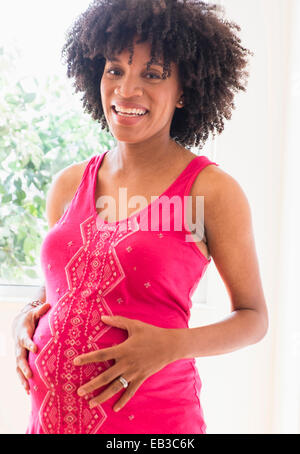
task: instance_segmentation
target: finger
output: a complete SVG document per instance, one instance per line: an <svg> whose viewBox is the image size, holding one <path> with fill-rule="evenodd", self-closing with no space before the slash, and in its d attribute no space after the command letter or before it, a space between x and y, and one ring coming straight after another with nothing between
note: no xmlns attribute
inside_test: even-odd
<svg viewBox="0 0 300 454"><path fill-rule="evenodd" d="M36 353L38 349L37 345L33 342L28 333L27 333L21 337L19 342L21 347L32 352L32 353Z"/></svg>
<svg viewBox="0 0 300 454"><path fill-rule="evenodd" d="M126 388L126 392L123 393L121 397L116 403L113 408L113 410L117 412L118 411L122 409L134 395L139 388L143 382L145 380L142 380L138 381L130 382L127 389Z"/></svg>
<svg viewBox="0 0 300 454"><path fill-rule="evenodd" d="M35 309L34 310L34 315L35 319L38 319L43 315L50 309L51 305L48 303L44 303L43 305L39 306Z"/></svg>
<svg viewBox="0 0 300 454"><path fill-rule="evenodd" d="M30 387L27 379L25 378L23 373L19 367L17 367L16 371L24 388L28 395L29 393L30 395Z"/></svg>
<svg viewBox="0 0 300 454"><path fill-rule="evenodd" d="M24 348L18 347L16 353L17 361L17 365L27 379L32 378L32 372L29 366L27 359L27 352Z"/></svg>
<svg viewBox="0 0 300 454"><path fill-rule="evenodd" d="M95 398L89 402L90 408L93 408L114 396L116 393L123 389L123 385L119 382L115 380L105 391ZM121 397L113 407L114 411L119 411L133 396L137 390L140 386L142 382L135 382L137 381L129 383L128 387Z"/></svg>
<svg viewBox="0 0 300 454"><path fill-rule="evenodd" d="M89 382L80 387L77 392L79 396L83 396L95 390L100 388L105 385L110 383L114 380L121 375L120 365L116 364L115 365L99 375L95 378ZM120 383L119 381L120 385L123 385Z"/></svg>
<svg viewBox="0 0 300 454"><path fill-rule="evenodd" d="M106 401L122 390L124 388L122 384L119 380L114 380L104 391L95 398L90 401L89 404L90 408L93 408L98 405Z"/></svg>
<svg viewBox="0 0 300 454"><path fill-rule="evenodd" d="M32 372L28 364L27 359L23 358L22 358L18 361L18 365L20 369L26 378L28 379L32 378Z"/></svg>
<svg viewBox="0 0 300 454"><path fill-rule="evenodd" d="M79 356L75 358L73 363L77 366L95 362L101 362L112 359L116 359L118 350L114 345L114 347L110 347L105 349L99 350L85 354Z"/></svg>
<svg viewBox="0 0 300 454"><path fill-rule="evenodd" d="M137 321L132 319L117 315L118 316L110 316L105 315L101 316L101 321L102 321L106 324L120 328L125 330L129 330L129 328Z"/></svg>

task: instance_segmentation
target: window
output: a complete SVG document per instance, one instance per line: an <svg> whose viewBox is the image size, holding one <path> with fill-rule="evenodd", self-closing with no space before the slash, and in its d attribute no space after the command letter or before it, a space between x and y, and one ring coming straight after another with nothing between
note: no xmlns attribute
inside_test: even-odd
<svg viewBox="0 0 300 454"><path fill-rule="evenodd" d="M53 176L61 169L77 161L81 161L99 152L99 145L105 149L110 148L113 142L112 138L99 129L99 125L83 112L79 97L73 93L71 82L65 75L66 69L60 60L61 49L63 45L65 32L72 23L75 17L88 6L90 0L79 0L71 2L60 2L56 0L48 2L12 0L6 4L0 19L0 63L2 71L0 77L0 104L2 110L0 124L0 205L1 209L0 224L0 285L4 286L0 291L7 295L9 285L37 286L43 281L39 260L41 242L48 229L45 214L46 195ZM208 145L206 154L214 160L216 152L216 141ZM200 299L205 300L205 294Z"/></svg>
<svg viewBox="0 0 300 454"><path fill-rule="evenodd" d="M25 2L14 0L7 3L0 19L0 63L1 67L0 84L0 102L1 110L0 131L0 204L1 208L0 225L0 284L9 284L38 285L42 279L39 261L39 251L42 240L48 230L45 215L46 194L53 176L61 169L77 161L82 161L104 149L111 146L112 141L110 136L100 130L99 125L84 113L78 96L74 95L70 80L65 75L66 69L60 60L61 49L64 42L64 33L77 15L88 6L89 0L79 0L71 2L60 2L56 0L47 3L34 0Z"/></svg>

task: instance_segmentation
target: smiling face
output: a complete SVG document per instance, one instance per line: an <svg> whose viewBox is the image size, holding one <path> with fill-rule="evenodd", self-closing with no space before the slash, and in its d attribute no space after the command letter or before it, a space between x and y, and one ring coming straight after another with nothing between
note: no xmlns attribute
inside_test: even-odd
<svg viewBox="0 0 300 454"><path fill-rule="evenodd" d="M111 132L117 141L131 143L140 143L156 137L170 138L170 128L175 109L183 106L178 103L182 94L178 74L177 64L171 63L171 77L162 79L163 69L163 63L160 59L147 70L147 62L151 60L151 48L148 42L138 44L134 43L134 53L131 66L128 64L130 53L127 49L120 54L110 58L113 60L107 59L101 82L101 96L104 113Z"/></svg>

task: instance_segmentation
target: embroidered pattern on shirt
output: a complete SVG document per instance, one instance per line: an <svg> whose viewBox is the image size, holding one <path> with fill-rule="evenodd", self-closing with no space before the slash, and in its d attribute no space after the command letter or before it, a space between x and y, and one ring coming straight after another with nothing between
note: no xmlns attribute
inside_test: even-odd
<svg viewBox="0 0 300 454"><path fill-rule="evenodd" d="M39 418L43 431L47 434L95 434L108 417L101 404L90 410L88 400L100 393L91 393L84 398L77 396L77 390L80 386L98 376L100 372L112 366L111 361L106 361L102 363L93 363L79 367L73 365L73 360L78 355L99 349L97 342L111 327L101 322L101 314L113 315L105 299L105 295L110 292L124 279L125 275L115 249L116 245L130 235L139 230L139 226L135 217L130 220L127 231L120 229L118 223L114 230L109 229L98 231L96 224L95 217L91 216L80 225L83 242L82 246L69 261L65 268L68 290L49 313L48 318L52 337L36 358L35 363L40 376L48 390L40 409Z"/></svg>

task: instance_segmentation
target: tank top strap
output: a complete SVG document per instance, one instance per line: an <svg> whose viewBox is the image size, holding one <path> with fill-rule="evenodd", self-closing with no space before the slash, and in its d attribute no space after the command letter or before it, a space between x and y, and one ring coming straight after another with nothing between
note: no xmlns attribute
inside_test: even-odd
<svg viewBox="0 0 300 454"><path fill-rule="evenodd" d="M181 201L181 211L180 209L181 224L183 227L183 232L188 235L190 242L195 243L191 236L190 224L194 227L191 221L192 200L189 198L192 185L196 178L203 169L209 165L213 165L220 166L216 162L212 161L204 155L195 157L182 172L174 183L170 188L169 197L179 197ZM202 215L200 220L197 219L197 231L205 243L206 241L204 219L204 203ZM198 204L197 207L197 216L199 215L198 210Z"/></svg>
<svg viewBox="0 0 300 454"><path fill-rule="evenodd" d="M203 155L204 156L196 156L187 166L175 181L173 185L171 185L170 190L170 195L178 195L182 197L188 196L192 185L197 176L203 169L209 165L213 165L220 166L215 162L210 160L210 159Z"/></svg>

